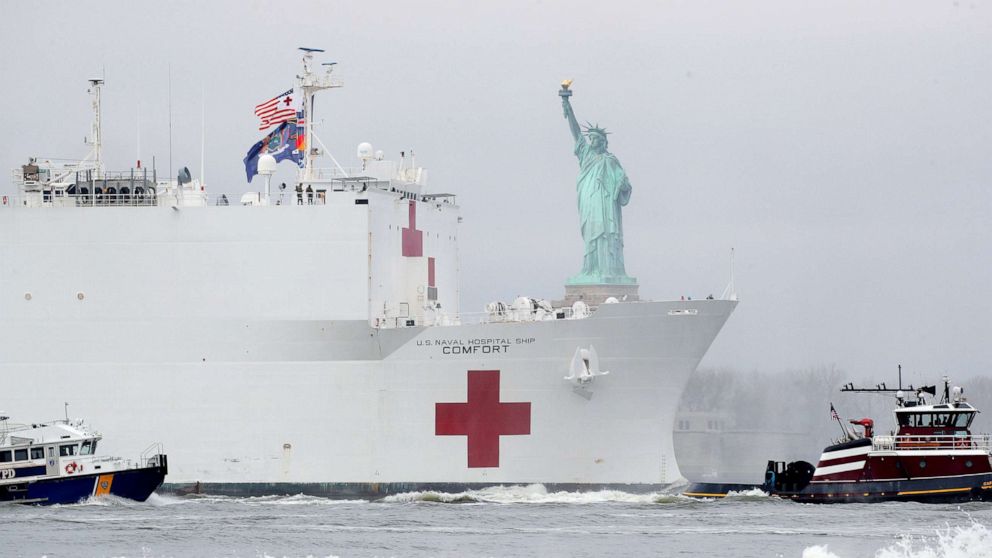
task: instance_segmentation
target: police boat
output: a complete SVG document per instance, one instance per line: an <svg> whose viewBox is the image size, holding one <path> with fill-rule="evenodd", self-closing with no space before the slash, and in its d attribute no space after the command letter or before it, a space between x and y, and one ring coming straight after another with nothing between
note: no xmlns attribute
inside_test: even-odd
<svg viewBox="0 0 992 558"><path fill-rule="evenodd" d="M62 420L38 424L13 424L0 412L0 503L43 504L67 504L76 503L91 497L110 495L143 502L162 484L167 473L167 457L161 450L160 444L152 444L138 460L98 455L97 450L102 435L90 428L81 420Z"/></svg>

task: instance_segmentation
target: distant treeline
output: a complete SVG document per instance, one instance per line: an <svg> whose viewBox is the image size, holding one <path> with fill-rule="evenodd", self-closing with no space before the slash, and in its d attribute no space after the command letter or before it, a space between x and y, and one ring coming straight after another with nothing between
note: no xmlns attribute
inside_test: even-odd
<svg viewBox="0 0 992 558"><path fill-rule="evenodd" d="M849 419L873 418L878 433L887 433L895 428L892 411L895 406L894 397L885 395L841 393L839 388L851 381L858 386L871 387L884 380L889 387L896 385L894 370L891 378L856 378L832 365L805 369L775 372L723 369L701 369L690 378L680 405L680 412L719 412L727 417L726 430L751 431L790 432L809 434L810 452L818 452L831 440L842 436L840 428L830 415L831 402L845 422ZM984 412L976 418L973 432L988 432L992 415L992 377L980 376L971 378L952 378L951 384L962 386L967 400ZM939 398L943 386L941 375L935 375L926 382L937 385Z"/></svg>

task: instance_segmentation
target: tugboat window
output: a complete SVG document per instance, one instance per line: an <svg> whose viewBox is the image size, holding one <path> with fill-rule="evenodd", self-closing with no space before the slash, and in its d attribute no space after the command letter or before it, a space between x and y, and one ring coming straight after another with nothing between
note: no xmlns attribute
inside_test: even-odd
<svg viewBox="0 0 992 558"><path fill-rule="evenodd" d="M91 453L91 442L88 440L84 442L83 443L80 450L80 455L90 455Z"/></svg>
<svg viewBox="0 0 992 558"><path fill-rule="evenodd" d="M15 461L24 461L28 460L28 452L27 448L23 449L18 449L14 451Z"/></svg>
<svg viewBox="0 0 992 558"><path fill-rule="evenodd" d="M926 467L926 462L925 460L921 460L920 464L920 468L923 469L927 468Z"/></svg>
<svg viewBox="0 0 992 558"><path fill-rule="evenodd" d="M1 452L0 453L0 463L9 462L13 461L12 460L12 455L11 451L3 451Z"/></svg>
<svg viewBox="0 0 992 558"><path fill-rule="evenodd" d="M44 459L44 448L39 447L31 448L31 459Z"/></svg>
<svg viewBox="0 0 992 558"><path fill-rule="evenodd" d="M968 460L965 462L965 466L968 468L971 468L973 464L972 461Z"/></svg>
<svg viewBox="0 0 992 558"><path fill-rule="evenodd" d="M958 413L956 417L956 421L955 426L962 428L967 427L970 420L973 415L972 413Z"/></svg>
<svg viewBox="0 0 992 558"><path fill-rule="evenodd" d="M61 445L60 448L60 456L64 457L68 456L72 456L76 454L76 445Z"/></svg>

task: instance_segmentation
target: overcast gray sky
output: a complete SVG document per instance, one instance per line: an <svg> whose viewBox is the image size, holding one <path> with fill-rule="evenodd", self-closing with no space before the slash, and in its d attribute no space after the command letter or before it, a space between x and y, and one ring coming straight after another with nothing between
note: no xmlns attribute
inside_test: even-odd
<svg viewBox="0 0 992 558"><path fill-rule="evenodd" d="M242 159L258 134L252 107L291 86L300 64L296 46L324 47L347 87L321 95L317 103L320 135L344 166L355 164L355 145L366 140L392 158L411 148L431 173L431 190L457 193L465 218L461 232L462 310L478 311L486 301L521 296L560 297L564 280L582 265L574 192L577 165L556 91L562 78L573 78L576 116L610 128L610 149L623 163L635 190L624 215L627 271L639 279L642 296L655 299L720 294L729 277L729 249L735 246L740 304L703 364L773 371L834 364L856 376L891 373L899 361L922 381L945 371L958 376L989 373L992 360L992 193L992 4L975 1L683 2L296 2L6 2L0 28L2 166L10 169L32 155L82 157L90 117L85 79L105 74L104 119L106 160L111 168L129 168L135 157L140 102L141 159L168 166L168 74L172 64L173 161L199 172L201 98L206 106L206 181L211 192L246 192ZM292 169L285 163L279 178L289 181Z"/></svg>

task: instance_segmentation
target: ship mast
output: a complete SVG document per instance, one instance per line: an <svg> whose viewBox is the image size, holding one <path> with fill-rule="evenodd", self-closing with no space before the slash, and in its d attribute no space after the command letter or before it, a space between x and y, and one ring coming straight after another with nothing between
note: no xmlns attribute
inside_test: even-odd
<svg viewBox="0 0 992 558"><path fill-rule="evenodd" d="M314 96L316 92L326 89L342 87L343 83L330 77L335 63L326 63L322 65L327 69L322 76L312 71L313 53L318 52L324 52L323 49L301 47L298 49L304 52L303 61L303 74L297 77L297 83L298 89L303 95L302 103L305 122L305 142L304 165L300 172L300 182L305 183L313 180L313 163L320 151L312 146L315 136L313 131L314 119Z"/></svg>
<svg viewBox="0 0 992 558"><path fill-rule="evenodd" d="M101 100L101 91L104 79L89 79L91 86L88 91L92 98L92 106L94 114L94 118L91 128L91 135L86 144L92 145L92 149L87 158L94 161L97 178L101 177L103 173L102 153Z"/></svg>

